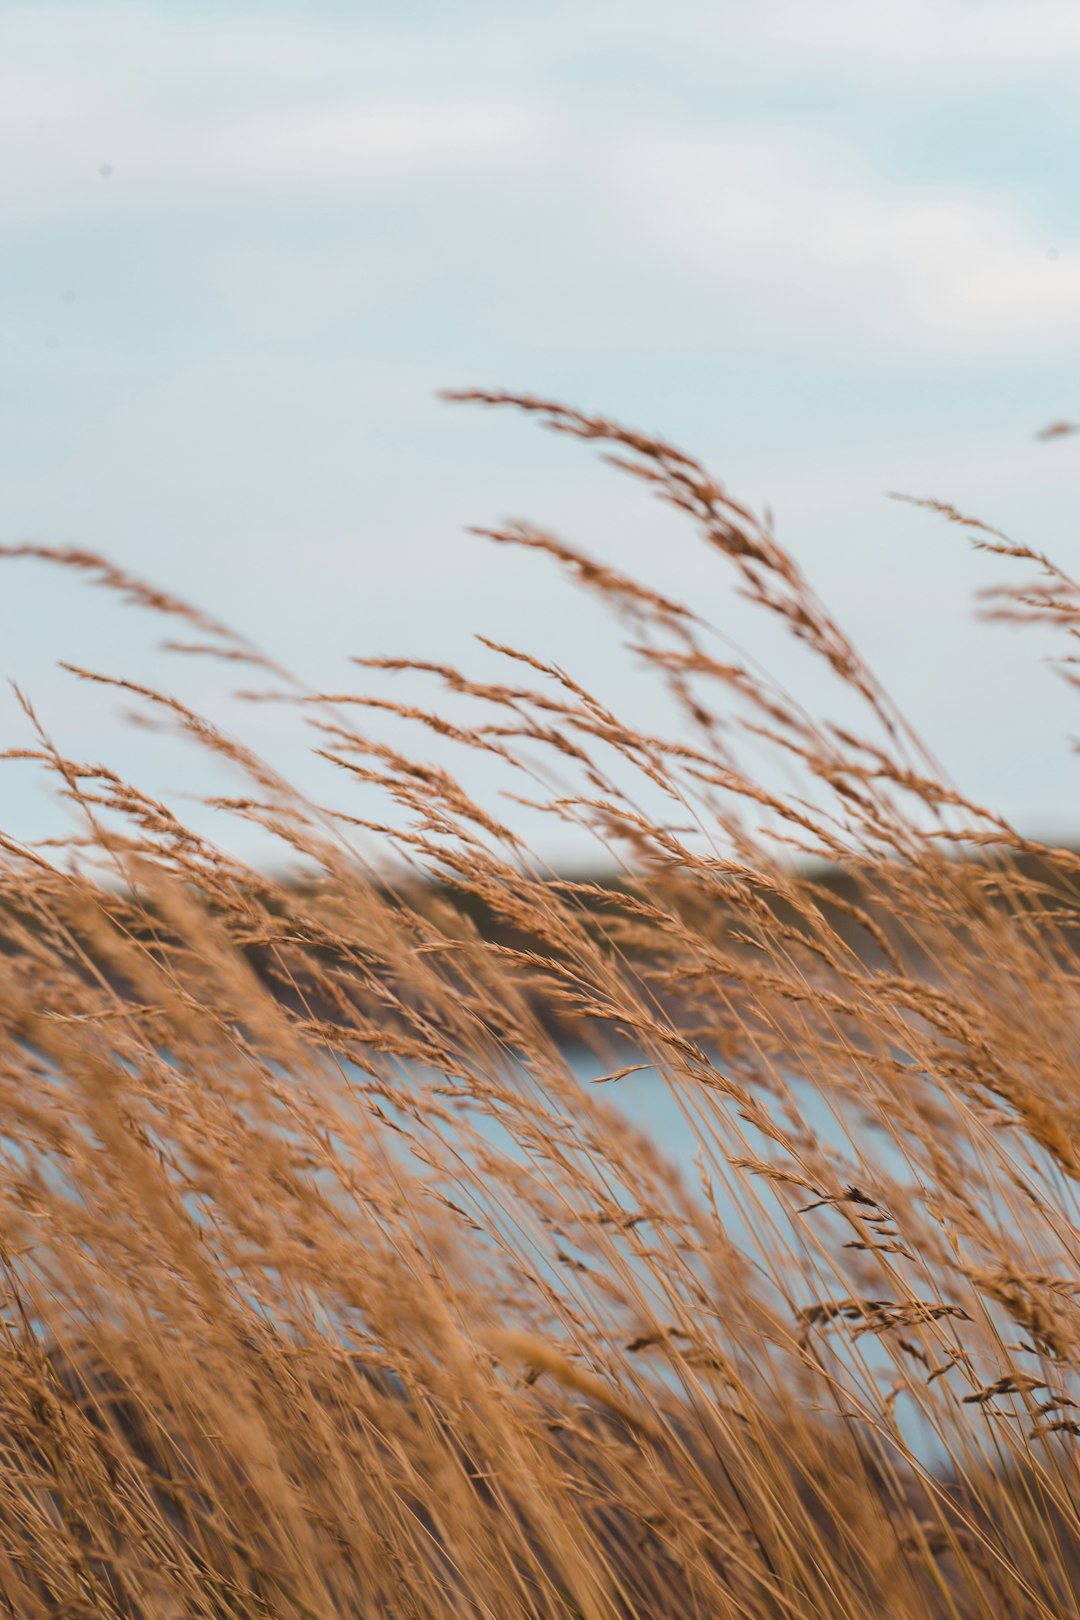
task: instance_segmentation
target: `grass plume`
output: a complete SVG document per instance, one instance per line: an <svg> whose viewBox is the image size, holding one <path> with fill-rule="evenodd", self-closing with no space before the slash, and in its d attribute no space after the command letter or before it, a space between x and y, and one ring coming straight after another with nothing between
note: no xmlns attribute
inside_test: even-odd
<svg viewBox="0 0 1080 1620"><path fill-rule="evenodd" d="M272 677L273 689L247 694L299 719L341 779L341 803L318 804L179 698L111 674L73 667L73 678L113 687L244 776L245 790L214 804L275 838L303 878L277 879L231 855L105 765L63 757L24 699L33 745L11 750L7 769L41 766L79 818L71 839L36 848L0 839L0 1402L0 1595L17 1616L396 1616L559 1620L1060 1617L1079 1607L1080 1311L1077 855L1032 841L947 780L773 531L690 457L664 442L544 399L473 390L454 398L520 412L588 444L684 516L742 594L824 665L856 720L831 723L725 645L694 610L526 523L479 531L548 562L610 609L681 717L670 735L650 735L537 650L485 643L501 679L426 660L357 659L377 687L313 693L228 628L86 553L20 545L2 551L71 570L204 638L172 648ZM1063 675L1080 625L1078 586L1048 559L938 501L922 502L1037 579L994 589L989 616L1048 624L1064 640ZM468 786L476 755L504 774L506 793L597 841L599 878L558 878L524 842L504 801ZM618 1100L643 1075L696 1145L694 1174L670 1163ZM431 687L423 705L384 695L398 673ZM366 724L389 710L394 745Z"/></svg>

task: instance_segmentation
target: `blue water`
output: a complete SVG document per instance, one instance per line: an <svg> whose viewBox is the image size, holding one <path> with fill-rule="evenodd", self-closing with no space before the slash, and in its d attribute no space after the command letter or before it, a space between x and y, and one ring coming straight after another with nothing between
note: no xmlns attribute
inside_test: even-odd
<svg viewBox="0 0 1080 1620"><path fill-rule="evenodd" d="M542 1136L527 1144L495 1114L504 1112L498 1100L460 1106L470 1128L432 1171L421 1152L412 1170L446 1195L482 1229L481 1247L526 1257L533 1298L548 1288L587 1320L608 1326L614 1343L636 1337L633 1308L625 1316L610 1301L606 1286L630 1280L641 1320L701 1322L704 1338L716 1329L702 1315L703 1297L719 1319L721 1340L731 1284L716 1281L744 1269L743 1291L767 1302L790 1329L789 1351L760 1349L773 1363L758 1370L775 1387L791 1380L798 1358L791 1355L802 1328L797 1311L818 1302L864 1293L825 1258L856 1232L840 1215L826 1208L800 1215L797 1208L814 1202L814 1192L778 1193L772 1181L730 1168L725 1154L750 1154L765 1159L784 1156L761 1132L717 1107L713 1095L692 1080L670 1084L651 1066L592 1091L590 1083L611 1070L583 1049L563 1054L586 1090L585 1104L558 1104L545 1088L544 1102L557 1120L558 1154L584 1174L580 1184L626 1212L640 1211L645 1190L617 1172L618 1153L601 1124L591 1144L589 1097L603 1097L646 1141L679 1181L699 1252L678 1244L678 1229L644 1219L628 1234L605 1228L601 1245L590 1243L589 1230L568 1219L558 1236L537 1228L528 1208L528 1190L517 1200L498 1168L481 1164L485 1149L526 1172L529 1185L545 1191L549 1149ZM792 1080L792 1102L805 1127L826 1150L844 1185L876 1185L875 1165L903 1183L912 1175L898 1144L869 1120L844 1123L819 1090ZM820 1352L850 1387L887 1388L897 1374L885 1346L868 1333L854 1339L844 1324L820 1329ZM941 1444L913 1399L900 1397L894 1412L902 1442L928 1465L942 1461ZM742 1257L731 1269L711 1268L707 1251L727 1251L729 1244ZM652 1357L648 1372L670 1386L672 1381L660 1355ZM413 1074L417 1093L444 1077ZM871 1297L900 1297L883 1278ZM399 1122L421 1132L423 1127L403 1114ZM444 1146L453 1134L440 1124L439 1139ZM852 1136L865 1150L869 1164L853 1149ZM739 1343L739 1328L732 1322L731 1342Z"/></svg>
<svg viewBox="0 0 1080 1620"><path fill-rule="evenodd" d="M834 1208L799 1211L816 1200L813 1190L785 1189L728 1164L728 1155L785 1161L785 1149L694 1079L668 1081L652 1066L593 1090L590 1083L611 1070L582 1048L563 1054L584 1089L585 1101L557 1100L545 1086L542 1103L555 1122L555 1148L538 1131L531 1141L497 1093L474 1102L464 1092L455 1101L470 1129L455 1142L452 1126L438 1125L439 1168L431 1171L421 1157L413 1168L475 1221L490 1249L527 1260L527 1284L534 1299L545 1288L568 1302L584 1319L604 1325L605 1283L631 1279L631 1289L657 1321L701 1321L708 1336L710 1310L719 1318L721 1341L728 1300L707 1255L735 1248L748 1272L748 1292L765 1301L790 1328L789 1350L761 1347L771 1366L759 1369L775 1387L798 1375L799 1310L847 1298L949 1300L950 1284L916 1256L892 1255L869 1258L861 1280L844 1246L856 1240L856 1227ZM699 1252L677 1243L678 1227L643 1219L630 1233L605 1228L602 1244L590 1242L588 1227L569 1218L558 1235L537 1227L529 1207L529 1188L548 1189L552 1157L584 1173L579 1182L618 1209L639 1213L645 1194L631 1173L619 1174L617 1145L600 1122L592 1142L589 1097L603 1097L666 1163L680 1186ZM919 1197L918 1174L886 1120L872 1118L797 1078L790 1078L787 1098L769 1100L770 1110L796 1138L803 1129L823 1152L843 1185L875 1193L887 1207L889 1183ZM918 1390L926 1369L895 1355L896 1333L880 1338L838 1321L818 1326L812 1336L831 1378L837 1379L868 1413L880 1412L880 1398L904 1371ZM892 1407L896 1439L927 1467L943 1465L944 1445L922 1406L927 1398L940 1422L958 1422L977 1448L986 1442L989 1413L954 1401L973 1386L958 1380L948 1399L945 1381L924 1398L901 1386ZM968 1194L1004 1226L1016 1215L979 1179L973 1163ZM1024 1172L1062 1207L1062 1191L1048 1162ZM499 1169L499 1160L524 1172L527 1184L518 1198ZM627 1337L627 1320L613 1304L606 1309L613 1342ZM427 1084L444 1085L445 1077L411 1074L419 1101ZM1029 1235L1032 1257L1052 1236L1033 1226ZM998 1328L1006 1344L1019 1334L1003 1312ZM423 1103L414 1118L401 1117L423 1139ZM1001 1374L1001 1366L991 1362L983 1374L987 1382ZM731 1344L747 1338L732 1322ZM528 1076L518 1076L528 1096ZM1033 1356L1023 1366L1039 1370Z"/></svg>

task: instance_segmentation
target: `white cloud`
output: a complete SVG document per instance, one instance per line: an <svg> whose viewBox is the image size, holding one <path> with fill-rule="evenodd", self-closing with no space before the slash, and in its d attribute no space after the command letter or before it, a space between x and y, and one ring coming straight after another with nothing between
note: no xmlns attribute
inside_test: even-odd
<svg viewBox="0 0 1080 1620"><path fill-rule="evenodd" d="M143 8L88 4L76 9L15 6L6 17L0 67L0 141L7 157L0 175L0 202L10 223L21 216L32 221L192 199L209 202L253 184L271 185L284 204L315 188L361 185L507 164L541 140L544 124L535 101L520 93L492 92L500 74L468 73L470 40L461 33L441 55L434 40L323 19L245 19L154 14ZM99 166L110 166L112 185L100 185Z"/></svg>
<svg viewBox="0 0 1080 1620"><path fill-rule="evenodd" d="M1080 63L1080 9L1073 0L844 0L729 0L671 0L662 8L627 7L623 0L607 0L580 17L586 38L594 45L617 32L621 49L649 50L656 59L684 59L690 49L694 71L717 73L723 83L824 82L910 91L936 86L960 90L1037 78L1071 86Z"/></svg>
<svg viewBox="0 0 1080 1620"><path fill-rule="evenodd" d="M722 104L704 134L669 104L595 98L584 69L571 90L559 85L559 59L575 50L584 64L611 47L615 18L606 0L594 0L569 18L560 4L480 38L464 24L431 38L307 15L248 23L102 6L14 8L0 74L0 206L9 224L49 225L123 216L164 244L175 231L186 275L252 336L303 336L421 290L440 273L479 291L492 333L503 340L576 344L592 352L614 344L742 341L827 354L986 356L1074 351L1080 338L1080 296L1073 267L1080 244L1053 240L1062 257L1048 261L1045 233L1003 186L992 191L894 178L814 129L763 121L724 125ZM955 70L962 84L989 70L1058 74L1064 61L1080 65L1080 5L1034 0L1022 11L994 0L825 0L811 8L802 0L673 0L661 15L626 7L618 32L620 51L675 56L718 79L892 75L908 86ZM378 187L397 215L378 235L297 228L294 214L359 225Z"/></svg>
<svg viewBox="0 0 1080 1620"><path fill-rule="evenodd" d="M798 0L784 0L773 20L782 53L796 63L836 63L894 81L902 75L906 82L963 84L1018 79L1031 74L1061 76L1080 63L1080 9L1070 0L973 0L837 0L808 8ZM762 23L767 8L760 8L757 15Z"/></svg>
<svg viewBox="0 0 1080 1620"><path fill-rule="evenodd" d="M745 329L769 329L778 342L873 343L875 353L902 354L912 346L946 355L1073 348L1080 344L1080 285L1073 270L1080 244L1056 244L1061 256L1050 260L1038 226L1003 198L989 194L898 185L883 178L846 149L793 130L782 133L733 129L720 136L701 138L659 132L628 145L619 162L622 192L637 216L645 250L669 271L704 286L718 314L735 304Z"/></svg>
<svg viewBox="0 0 1080 1620"><path fill-rule="evenodd" d="M225 128L207 150L218 173L230 170L241 178L257 177L282 185L298 180L330 183L350 179L395 179L404 175L511 162L537 144L540 118L524 105L498 101L418 102L400 100L309 111L283 117L250 119Z"/></svg>

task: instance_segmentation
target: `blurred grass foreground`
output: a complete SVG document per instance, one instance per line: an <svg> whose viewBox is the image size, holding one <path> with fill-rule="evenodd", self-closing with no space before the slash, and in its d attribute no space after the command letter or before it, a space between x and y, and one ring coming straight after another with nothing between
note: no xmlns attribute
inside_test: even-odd
<svg viewBox="0 0 1080 1620"><path fill-rule="evenodd" d="M13 1616L474 1617L497 1620L1070 1616L1080 1610L1079 985L1076 855L1034 843L946 780L769 527L676 448L544 400L472 393L591 444L683 515L746 597L832 672L844 723L817 718L752 660L735 657L693 610L524 523L491 531L494 542L534 550L603 602L680 715L671 736L644 734L540 653L490 644L503 679L407 660L368 660L430 686L432 708L356 690L314 693L217 622L84 552L7 547L85 575L183 627L182 651L220 660L309 724L344 788L341 806L317 804L175 696L86 670L245 774L245 792L215 804L277 838L293 865L287 878L242 863L107 766L63 757L44 730L16 755L45 767L79 824L60 846L2 841L0 1597ZM1018 573L987 597L987 614L1053 626L1070 677L1080 589L1048 559L943 506L938 510ZM590 831L611 857L602 876L555 877L506 819L506 800L468 787L478 754L539 814ZM685 1145L676 1163L621 1095L636 1087ZM422 740L413 756L364 729L374 709Z"/></svg>

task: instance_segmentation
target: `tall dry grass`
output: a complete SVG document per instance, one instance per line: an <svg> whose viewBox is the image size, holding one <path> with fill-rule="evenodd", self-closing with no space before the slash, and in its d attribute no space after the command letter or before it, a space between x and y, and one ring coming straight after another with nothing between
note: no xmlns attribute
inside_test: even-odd
<svg viewBox="0 0 1080 1620"><path fill-rule="evenodd" d="M685 516L746 596L827 665L863 722L831 726L722 644L693 611L524 524L491 531L494 542L534 549L614 612L683 715L678 737L647 736L541 655L501 646L502 681L473 680L456 668L389 660L444 694L429 710L365 692L310 693L225 628L88 554L12 546L87 576L184 626L182 647L242 669L315 730L316 744L366 810L316 805L175 697L92 671L246 775L228 810L271 831L306 875L280 882L237 861L106 766L61 757L26 702L36 759L80 817L66 848L2 843L0 1595L16 1616L806 1617L1071 1616L1080 1584L1076 1457L1080 1344L1077 857L1033 844L947 782L767 525L674 447L542 400L472 393L589 442ZM612 857L611 881L556 880L522 843L501 804L475 802L464 784L478 749L549 816L590 830ZM1063 673L1080 623L1079 588L1047 559L942 506L983 547L1029 564L1036 578L992 594L988 613L1050 622L1064 634ZM617 1102L638 1064L698 1144L694 1173L681 1175ZM400 708L422 738L412 756L368 733L369 709ZM582 1084L565 1056L570 1041L588 1044L606 1084Z"/></svg>

